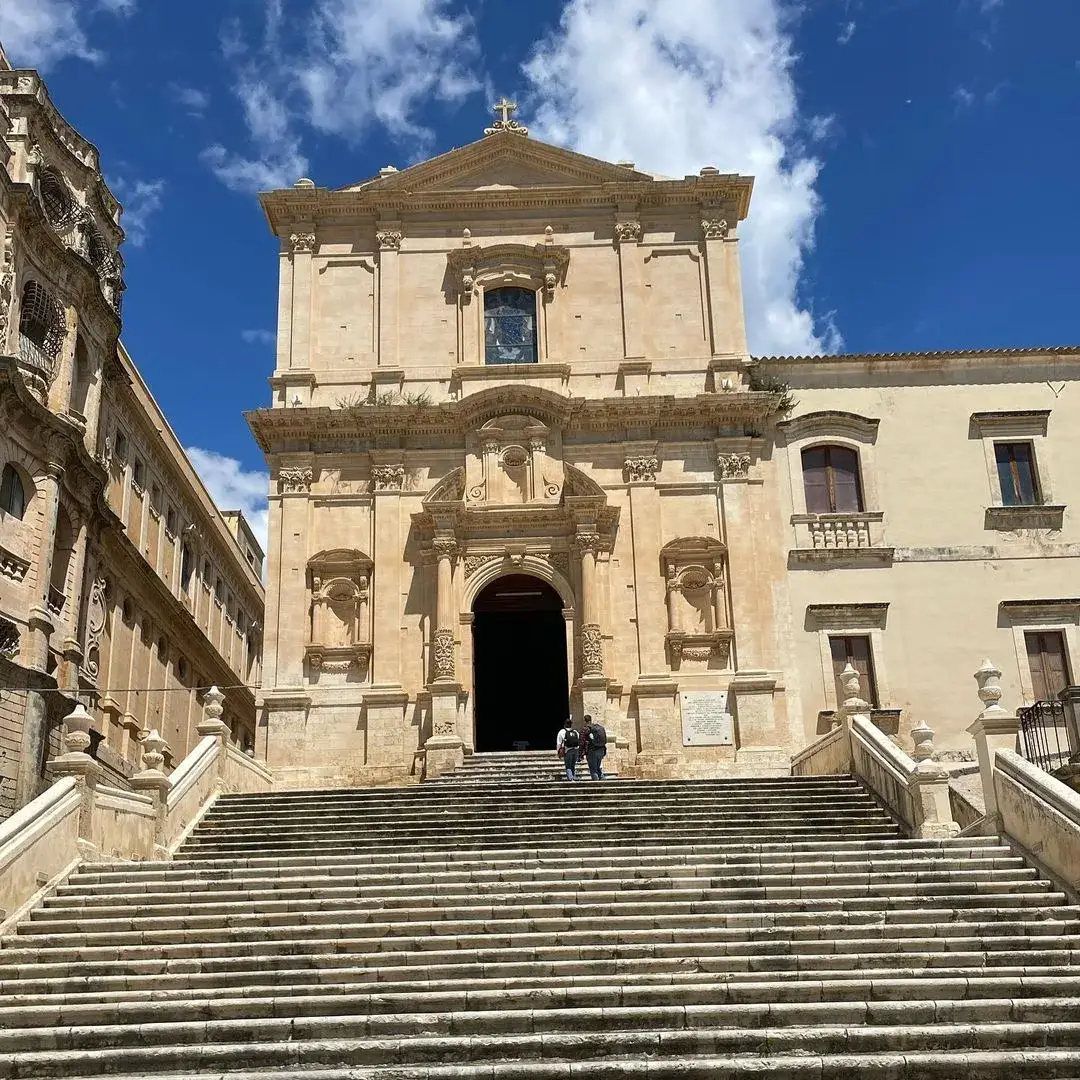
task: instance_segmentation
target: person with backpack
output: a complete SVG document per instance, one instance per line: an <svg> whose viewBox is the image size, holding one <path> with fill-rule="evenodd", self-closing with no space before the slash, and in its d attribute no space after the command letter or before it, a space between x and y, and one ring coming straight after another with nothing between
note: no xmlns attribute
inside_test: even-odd
<svg viewBox="0 0 1080 1080"><path fill-rule="evenodd" d="M585 726L584 730L585 754L592 780L600 780L605 779L601 763L606 755L606 731L603 726L598 723L594 723L590 715L585 715L584 720Z"/></svg>
<svg viewBox="0 0 1080 1080"><path fill-rule="evenodd" d="M563 760L567 780L576 781L576 766L579 758L581 741L579 732L574 728L572 719L568 717L563 728L558 732L556 751Z"/></svg>

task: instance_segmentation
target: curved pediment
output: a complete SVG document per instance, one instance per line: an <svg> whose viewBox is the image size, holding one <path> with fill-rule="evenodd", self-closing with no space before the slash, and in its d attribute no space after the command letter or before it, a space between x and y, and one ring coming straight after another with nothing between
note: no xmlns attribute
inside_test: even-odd
<svg viewBox="0 0 1080 1080"><path fill-rule="evenodd" d="M565 462L564 467L565 475L563 496L576 498L585 497L598 498L606 502L606 494L599 484L573 465Z"/></svg>
<svg viewBox="0 0 1080 1080"><path fill-rule="evenodd" d="M876 418L867 417L853 412L838 410L822 410L803 414L781 422L777 424L777 430L787 442L808 437L844 436L866 443L875 442L880 421Z"/></svg>
<svg viewBox="0 0 1080 1080"><path fill-rule="evenodd" d="M464 496L465 486L465 471L464 467L458 467L442 478L422 500L424 507L437 503L461 502Z"/></svg>
<svg viewBox="0 0 1080 1080"><path fill-rule="evenodd" d="M562 429L568 421L575 404L569 397L541 387L522 385L504 385L482 389L461 399L457 405L458 414L467 425L478 428L493 420L510 415L527 417L550 427Z"/></svg>

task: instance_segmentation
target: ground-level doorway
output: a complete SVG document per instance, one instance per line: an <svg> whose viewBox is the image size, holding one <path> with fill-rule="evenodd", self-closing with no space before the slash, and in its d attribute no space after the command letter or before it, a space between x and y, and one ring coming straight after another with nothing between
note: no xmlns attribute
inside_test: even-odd
<svg viewBox="0 0 1080 1080"><path fill-rule="evenodd" d="M561 596L547 583L530 575L516 574L498 578L483 589L476 598L473 609L475 750L480 751L506 751L518 749L554 749L557 731L569 714L566 636Z"/></svg>

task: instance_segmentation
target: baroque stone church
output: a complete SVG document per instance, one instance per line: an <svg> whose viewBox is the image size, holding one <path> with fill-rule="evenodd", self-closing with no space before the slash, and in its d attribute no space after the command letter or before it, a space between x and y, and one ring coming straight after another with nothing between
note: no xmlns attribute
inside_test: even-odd
<svg viewBox="0 0 1080 1080"><path fill-rule="evenodd" d="M931 720L942 757L968 757L971 690L965 677L984 654L1010 658L1002 681L1013 701L1044 699L1071 681L1080 657L1080 536L1071 507L1079 496L1080 427L1059 416L1076 394L1080 352L1069 348L765 359L748 354L739 269L739 229L750 211L753 179L707 166L684 178L660 177L631 162L608 163L531 139L504 98L482 139L419 164L333 191L305 179L261 197L270 226L281 243L277 353L270 406L247 415L272 470L264 667L257 749L286 786L409 782L445 772L476 751L549 748L564 717L591 714L608 728L610 771L641 777L788 774L792 754L834 723L840 672L852 664L875 723L903 744L911 727Z"/></svg>

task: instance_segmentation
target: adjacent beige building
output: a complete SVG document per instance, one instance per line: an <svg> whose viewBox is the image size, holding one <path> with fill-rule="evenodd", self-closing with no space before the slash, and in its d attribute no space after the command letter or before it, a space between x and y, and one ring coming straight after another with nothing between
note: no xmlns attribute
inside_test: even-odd
<svg viewBox="0 0 1080 1080"><path fill-rule="evenodd" d="M167 740L166 764L180 760L197 739L201 689L216 683L226 688L226 714L237 742L250 745L254 735L254 686L259 682L263 602L262 553L243 517L219 514L119 339L123 282L121 208L102 179L97 150L61 117L36 71L11 69L0 51L0 612L0 817L25 803L45 784L45 763L57 748L59 720L81 699L94 716L93 748L111 783L122 784L139 765L139 739L154 728Z"/></svg>
<svg viewBox="0 0 1080 1080"><path fill-rule="evenodd" d="M599 716L611 735L609 763L626 776L786 773L791 755L833 722L838 670L853 662L881 725L901 738L925 719L945 755L967 753L974 670L985 653L1007 662L1006 693L1015 703L1048 692L1080 662L1080 542L1073 507L1080 498L1076 350L754 359L747 351L739 268L739 227L749 211L752 179L707 168L679 180L657 177L630 163L606 163L530 139L502 102L482 139L428 161L335 191L305 180L261 197L271 228L281 241L278 338L272 407L247 414L272 470L265 664L257 748L282 780L298 784L406 782L443 771L474 751L550 746L565 714Z"/></svg>

